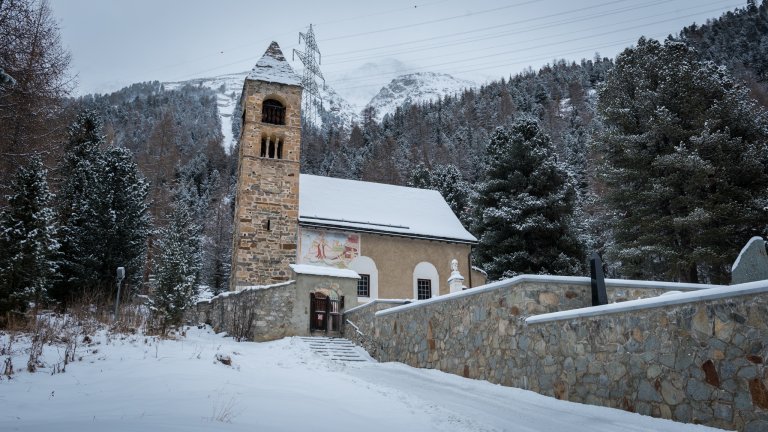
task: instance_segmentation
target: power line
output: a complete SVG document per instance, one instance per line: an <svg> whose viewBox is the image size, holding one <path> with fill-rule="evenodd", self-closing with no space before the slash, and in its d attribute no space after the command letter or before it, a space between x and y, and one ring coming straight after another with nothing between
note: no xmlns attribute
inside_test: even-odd
<svg viewBox="0 0 768 432"><path fill-rule="evenodd" d="M452 20L465 18L476 15L484 14L517 7L537 2L537 0L529 0L526 1L510 5L459 15L405 25L370 31L347 35L333 37L331 38L323 39L322 42L326 42L335 40L352 38L366 35L386 32L406 29L419 26L437 23Z"/></svg>
<svg viewBox="0 0 768 432"><path fill-rule="evenodd" d="M516 53L561 44L562 40L536 46L496 53L492 55L480 56L435 64L425 66L406 69L400 72L413 72L433 68L439 66L464 63L489 57L497 57L501 55ZM463 73L497 67L518 64L523 60L514 61L516 62L499 64L494 61L482 63L475 63L472 69L451 73ZM357 79L353 78L345 79L344 83L369 80L372 78L391 75L387 73L370 75ZM590 39L588 38L603 36L619 32L626 29L624 29L573 39L569 39L569 41ZM341 90L367 87L373 84L360 84L362 85L350 86L334 87L335 90ZM643 25L639 25L634 27L642 27L649 25L670 21L690 16L695 14L690 15L682 16ZM723 10L719 8L706 11L698 12L696 14L713 12ZM586 47L575 51L576 53L582 52L590 47ZM632 38L634 39L622 44L635 42L637 38ZM606 46L602 46L603 48L618 45L616 44ZM560 56L570 53L558 54ZM483 65L483 67L474 67L479 65ZM551 56L546 56L545 58L551 58ZM660 36L666 36L667 33Z"/></svg>
<svg viewBox="0 0 768 432"><path fill-rule="evenodd" d="M441 39L447 36L456 36L479 32L506 27L520 22L511 22L499 25L483 27L484 28L453 33L416 40L407 41L403 42L362 49L346 51L342 53L331 53L326 55L326 57L334 57L347 54L361 52L367 52L371 50L408 45L421 42L439 39ZM612 4L625 2L630 0L616 0L588 7L571 10L549 15L538 17L523 21L524 22L528 22L560 15L596 8Z"/></svg>
<svg viewBox="0 0 768 432"><path fill-rule="evenodd" d="M391 56L435 49L469 44L475 42L530 32L534 27L521 30L516 30L497 34L479 38L464 40L420 48L415 48L410 50L389 52L367 57L359 57L352 59L335 62L327 63L328 65L332 65L383 57L384 56ZM649 25L653 25L688 17L696 15L721 10L721 8L717 8L659 21L628 27L624 27L616 31L629 30ZM667 12L639 18L616 22L610 25L613 26L634 22L643 19L653 18L661 16L668 16ZM462 53L483 51L500 47L500 45L493 46L461 51L454 51L450 54L462 54ZM580 32L591 31L591 29L586 29L578 31L546 36L549 39L569 35ZM444 57L439 55L430 57L420 57L421 60ZM536 26L535 30L556 26ZM668 0L661 0L653 4L666 3ZM711 2L706 5L716 4L722 2Z"/></svg>
<svg viewBox="0 0 768 432"><path fill-rule="evenodd" d="M350 58L336 61L326 64L331 65L363 60L388 55L393 55L410 53L442 47L460 45L468 43L492 39L504 36L525 33L535 29L538 30L559 26L567 24L586 21L590 19L606 16L637 9L668 3L668 0L660 0L635 7L625 8L581 18L576 19L562 20L542 25L533 26L520 30L507 31L488 35L479 36L472 39L460 39L448 43L444 43L428 45L404 51L394 51L367 56ZM534 18L530 20L523 20L485 28L440 36L422 40L430 40L439 39L483 31L490 29L503 27L508 28L515 25L553 16L562 14L555 14L547 16ZM412 42L407 42L401 45L414 43ZM617 2L610 2L602 5L604 5ZM588 9L583 7L581 10Z"/></svg>

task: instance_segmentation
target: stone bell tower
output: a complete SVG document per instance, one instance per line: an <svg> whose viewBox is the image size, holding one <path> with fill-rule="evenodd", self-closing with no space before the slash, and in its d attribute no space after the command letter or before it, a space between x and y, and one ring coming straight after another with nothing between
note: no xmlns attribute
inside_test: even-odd
<svg viewBox="0 0 768 432"><path fill-rule="evenodd" d="M234 290L239 286L265 285L289 280L289 264L296 263L298 226L301 123L300 111L302 95L301 81L286 60L277 43L273 42L245 80L242 97L242 130L239 144L238 175L235 208L233 260L230 289Z"/></svg>

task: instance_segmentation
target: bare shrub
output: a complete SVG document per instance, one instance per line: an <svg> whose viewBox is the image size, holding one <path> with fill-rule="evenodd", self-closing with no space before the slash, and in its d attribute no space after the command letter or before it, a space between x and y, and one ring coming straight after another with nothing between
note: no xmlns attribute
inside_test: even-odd
<svg viewBox="0 0 768 432"><path fill-rule="evenodd" d="M213 405L212 412L211 421L215 421L223 423L232 423L232 421L238 414L235 410L237 404L234 397L231 397L225 401L220 398L215 401Z"/></svg>
<svg viewBox="0 0 768 432"><path fill-rule="evenodd" d="M232 336L236 341L251 340L253 337L252 327L256 317L254 310L242 301L236 301L233 312L232 323Z"/></svg>

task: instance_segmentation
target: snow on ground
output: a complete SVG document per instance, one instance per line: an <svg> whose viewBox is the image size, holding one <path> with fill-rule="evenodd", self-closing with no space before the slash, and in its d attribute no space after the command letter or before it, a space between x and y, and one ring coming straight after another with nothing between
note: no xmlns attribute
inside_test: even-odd
<svg viewBox="0 0 768 432"><path fill-rule="evenodd" d="M103 330L95 336L92 343L79 349L82 360L69 364L65 373L51 374L51 368L40 368L36 374L18 370L10 381L3 377L0 381L0 430L5 431L193 431L296 431L301 430L324 431L561 431L705 431L714 429L656 419L618 410L560 401L526 391L463 378L433 370L416 369L397 363L343 363L331 361L311 352L307 344L299 338L290 338L268 343L238 343L205 329L192 328L180 340L162 340L142 335L109 335ZM50 346L44 353L45 363L52 365L60 361L64 353ZM15 343L14 367L26 365L26 356L21 352L26 343ZM231 367L215 359L217 355L231 357ZM0 335L0 346L7 347L9 335ZM7 355L0 355L0 362L6 361Z"/></svg>

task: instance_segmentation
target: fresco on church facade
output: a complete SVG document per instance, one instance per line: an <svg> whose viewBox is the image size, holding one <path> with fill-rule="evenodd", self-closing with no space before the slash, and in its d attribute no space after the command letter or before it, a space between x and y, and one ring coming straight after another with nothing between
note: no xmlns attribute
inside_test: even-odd
<svg viewBox="0 0 768 432"><path fill-rule="evenodd" d="M360 255L360 234L340 232L303 229L301 230L300 251L300 262L303 264L321 265L338 268L348 268L349 263Z"/></svg>

